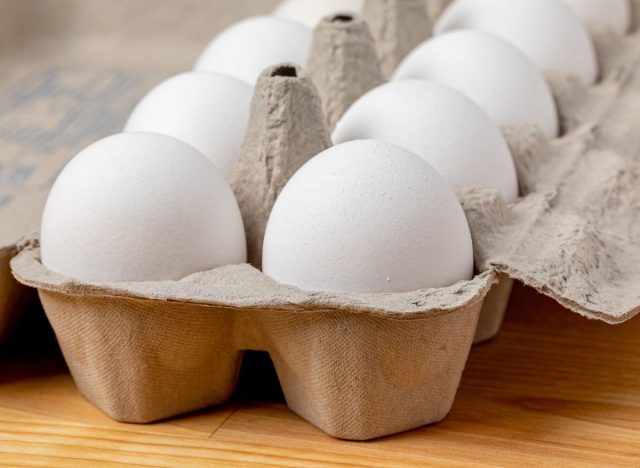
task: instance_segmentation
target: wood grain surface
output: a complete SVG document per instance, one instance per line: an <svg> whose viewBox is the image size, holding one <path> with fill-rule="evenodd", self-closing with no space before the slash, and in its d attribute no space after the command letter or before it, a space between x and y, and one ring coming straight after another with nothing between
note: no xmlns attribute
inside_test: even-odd
<svg viewBox="0 0 640 468"><path fill-rule="evenodd" d="M131 425L114 422L84 400L76 390L45 321L36 307L9 341L0 346L0 465L19 466L183 466L259 464L289 466L405 466L428 465L465 466L640 466L640 319L615 327L582 318L563 309L528 288L516 286L503 331L495 341L473 348L454 408L445 422L399 435L364 443L341 441L330 438L289 411L283 401L269 362L264 356L252 355L236 396L230 404L151 425Z"/></svg>

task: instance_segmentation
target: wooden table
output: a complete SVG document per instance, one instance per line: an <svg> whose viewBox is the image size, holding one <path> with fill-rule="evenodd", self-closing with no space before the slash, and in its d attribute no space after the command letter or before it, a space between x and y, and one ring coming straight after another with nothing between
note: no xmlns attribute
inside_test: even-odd
<svg viewBox="0 0 640 468"><path fill-rule="evenodd" d="M0 346L0 464L24 466L104 466L129 464L147 466L243 465L250 463L296 466L345 464L371 466L453 465L569 466L582 464L640 466L640 319L615 327L578 317L528 288L516 287L503 331L495 341L473 348L454 408L445 422L403 434L365 443L334 440L287 410L269 367L263 374L261 384L244 374L237 398L227 405L150 425L131 425L114 422L84 400L76 390L49 329L40 314L34 313L8 343Z"/></svg>

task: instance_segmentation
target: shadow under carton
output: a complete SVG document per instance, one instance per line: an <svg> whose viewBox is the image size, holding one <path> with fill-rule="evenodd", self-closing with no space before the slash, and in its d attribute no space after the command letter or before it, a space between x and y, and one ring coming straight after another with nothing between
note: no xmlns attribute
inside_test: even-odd
<svg viewBox="0 0 640 468"><path fill-rule="evenodd" d="M497 277L497 282L490 290L485 298L479 318L473 342L473 344L478 344L493 339L500 331L509 301L514 283L513 279L504 274L498 272Z"/></svg>
<svg viewBox="0 0 640 468"><path fill-rule="evenodd" d="M10 267L10 261L16 253L16 249L12 247L0 249L0 342L5 339L14 328L22 316L24 310L23 306L28 300L29 291L26 287L14 280Z"/></svg>

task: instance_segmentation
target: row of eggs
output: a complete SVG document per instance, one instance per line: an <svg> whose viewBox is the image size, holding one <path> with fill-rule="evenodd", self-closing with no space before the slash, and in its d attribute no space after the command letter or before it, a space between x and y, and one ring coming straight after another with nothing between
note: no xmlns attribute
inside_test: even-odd
<svg viewBox="0 0 640 468"><path fill-rule="evenodd" d="M473 276L473 253L468 225L453 189L465 185L495 186L509 202L519 195L513 160L497 125L530 123L538 125L549 138L559 134L555 105L542 71L572 73L588 84L596 79L597 65L589 36L569 6L619 32L628 29L628 6L625 1L577 0L456 0L448 7L435 27L437 35L417 47L398 67L392 81L364 94L341 118L332 136L335 146L314 157L289 180L272 210L264 240L263 271L277 281L309 290L369 292L394 292L449 285ZM123 132L92 144L69 162L52 187L43 215L41 231L42 262L49 269L86 282L175 280L199 271L246 261L246 246L241 214L226 179L232 171L248 124L250 103L256 78L265 67L283 61L305 63L311 40L310 28L290 20L271 16L244 20L219 34L201 55L195 71L178 75L156 86L134 109ZM326 14L336 5L331 1L287 0L275 13L308 22L322 4ZM352 7L360 10L362 3L354 0ZM305 21L300 11L313 13Z"/></svg>
<svg viewBox="0 0 640 468"><path fill-rule="evenodd" d="M574 12L589 28L610 31L617 34L625 34L631 26L631 9L627 0L564 0L567 5L572 8ZM274 15L295 21L312 29L324 16L338 12L346 12L359 13L363 11L365 0L284 0L274 11ZM478 9L486 9L490 4L486 2L478 2ZM464 8L468 11L469 6L461 7L460 13Z"/></svg>

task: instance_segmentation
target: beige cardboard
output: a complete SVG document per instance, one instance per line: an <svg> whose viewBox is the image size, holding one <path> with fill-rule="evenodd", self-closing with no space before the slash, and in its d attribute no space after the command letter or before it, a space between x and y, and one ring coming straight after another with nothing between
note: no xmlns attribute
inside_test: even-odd
<svg viewBox="0 0 640 468"><path fill-rule="evenodd" d="M493 193L477 199L478 191L474 189L472 199L460 194L474 238L474 252L477 269L496 268L502 279L506 276L520 280L555 299L569 309L588 317L616 324L638 314L640 301L637 243L640 233L640 189L639 182L640 138L632 122L637 122L640 105L640 42L637 33L623 37L599 34L596 41L601 67L601 81L593 86L585 86L570 77L550 77L564 135L549 142L537 128L530 126L502 128L515 160L521 192L525 196L509 208ZM501 280L487 298L480 319L475 343L491 337L490 328L497 332L507 304L510 287Z"/></svg>
<svg viewBox="0 0 640 468"><path fill-rule="evenodd" d="M317 90L306 73L300 67L285 64L272 67L264 71L258 79L251 105L251 114L248 130L230 180L242 214L247 240L248 259L251 264L260 269L262 258L262 244L269 215L279 193L297 170L312 157L331 146L331 141Z"/></svg>
<svg viewBox="0 0 640 468"><path fill-rule="evenodd" d="M320 94L329 130L333 130L337 122L343 114L357 99L368 91L384 82L381 67L376 54L375 44L367 26L363 19L349 15L337 15L323 19L314 30L314 38L310 53L308 64L309 73Z"/></svg>
<svg viewBox="0 0 640 468"><path fill-rule="evenodd" d="M375 41L377 51L384 77L388 79L402 59L416 46L431 35L431 22L426 10L424 0L365 0L363 16Z"/></svg>
<svg viewBox="0 0 640 468"><path fill-rule="evenodd" d="M476 332L474 337L473 344L478 344L493 339L499 332L506 312L514 282L513 279L504 274L499 274L497 277L497 282L490 290L485 298L478 321Z"/></svg>
<svg viewBox="0 0 640 468"><path fill-rule="evenodd" d="M640 272L637 267L640 255L636 248L640 230L640 202L638 165L625 160L613 152L592 149L582 151L573 145L574 152L551 163L564 166L565 179L553 189L531 195L508 207L495 191L487 189L484 194L477 192L465 199L464 206L472 231L477 264L482 268L492 267L552 297L566 307L582 315L612 323L619 323L632 317L640 311ZM577 136L576 144L585 142ZM591 138L590 132L582 138Z"/></svg>
<svg viewBox="0 0 640 468"><path fill-rule="evenodd" d="M472 340L482 301L495 277L490 271L447 288L399 294L312 294L275 283L249 265L230 266L192 275L180 281L124 283L93 285L80 283L47 270L39 261L37 242L31 241L11 264L18 280L38 289L48 317L54 329L76 384L84 396L114 419L131 422L149 422L226 401L233 390L239 370L242 349L265 350L271 355L290 408L334 437L363 440L378 437L440 421L450 410Z"/></svg>
<svg viewBox="0 0 640 468"><path fill-rule="evenodd" d="M425 0L428 16L432 19L432 23L434 23L443 11L451 2L451 0Z"/></svg>

